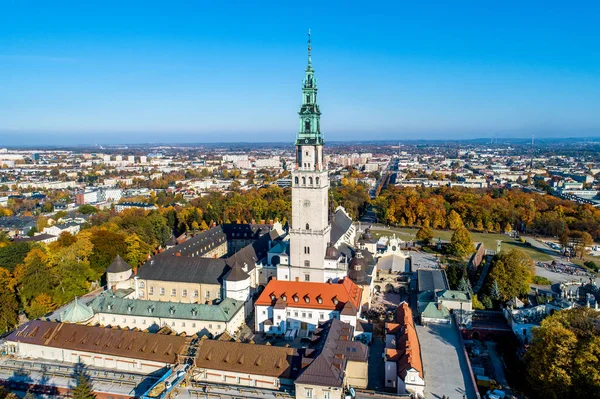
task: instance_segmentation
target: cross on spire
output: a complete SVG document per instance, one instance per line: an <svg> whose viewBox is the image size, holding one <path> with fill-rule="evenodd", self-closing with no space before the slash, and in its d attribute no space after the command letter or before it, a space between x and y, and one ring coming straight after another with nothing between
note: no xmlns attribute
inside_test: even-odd
<svg viewBox="0 0 600 399"><path fill-rule="evenodd" d="M311 31L309 28L308 33L308 65L311 65L311 49L312 51L311 42Z"/></svg>

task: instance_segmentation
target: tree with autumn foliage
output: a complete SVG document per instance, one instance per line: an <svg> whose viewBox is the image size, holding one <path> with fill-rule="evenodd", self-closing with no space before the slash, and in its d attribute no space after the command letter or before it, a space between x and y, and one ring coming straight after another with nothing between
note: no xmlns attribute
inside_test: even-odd
<svg viewBox="0 0 600 399"><path fill-rule="evenodd" d="M431 241L433 238L433 232L431 228L427 226L422 226L418 231L416 235L416 239L426 245L429 245Z"/></svg>
<svg viewBox="0 0 600 399"><path fill-rule="evenodd" d="M529 382L536 389L532 393L533 397L555 399L596 398L600 397L600 370L597 366L600 362L600 313L590 308L581 307L568 310L559 311L545 318L539 327L533 329L533 337L525 356Z"/></svg>
<svg viewBox="0 0 600 399"><path fill-rule="evenodd" d="M0 267L0 335L14 328L18 322L18 310L19 306L15 289L16 281L12 275L11 272L4 268Z"/></svg>
<svg viewBox="0 0 600 399"><path fill-rule="evenodd" d="M470 232L464 227L459 227L452 235L449 250L450 253L461 258L471 254L475 251L475 247Z"/></svg>
<svg viewBox="0 0 600 399"><path fill-rule="evenodd" d="M496 296L496 300L507 301L515 297L521 297L528 293L535 274L534 263L530 257L519 249L514 249L507 252L502 252L498 254L493 258L490 271L486 280L486 291L492 295Z"/></svg>

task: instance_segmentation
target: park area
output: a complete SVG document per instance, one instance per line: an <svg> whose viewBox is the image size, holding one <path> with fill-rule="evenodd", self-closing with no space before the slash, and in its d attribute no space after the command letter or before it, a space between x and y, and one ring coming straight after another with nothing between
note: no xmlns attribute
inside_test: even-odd
<svg viewBox="0 0 600 399"><path fill-rule="evenodd" d="M534 246L530 246L521 242L517 239L505 234L471 232L474 243L483 242L485 249L496 250L497 240L502 240L502 249L508 251L517 248L529 255L535 261L551 261L552 257L547 250ZM375 237L386 236L394 234L401 239L407 241L414 240L417 232L418 228L403 227L397 228L392 228L374 227L370 230ZM446 230L432 229L434 236L433 242L437 242L438 238L445 242L449 242L453 233L453 230Z"/></svg>

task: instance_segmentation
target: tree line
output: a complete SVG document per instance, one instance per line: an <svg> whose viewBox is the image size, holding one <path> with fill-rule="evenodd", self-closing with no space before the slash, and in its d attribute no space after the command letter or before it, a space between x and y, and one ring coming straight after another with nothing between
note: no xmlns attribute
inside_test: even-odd
<svg viewBox="0 0 600 399"><path fill-rule="evenodd" d="M494 232L506 232L512 230L547 236L561 237L564 233L575 235L586 232L595 240L600 238L600 210L588 204L579 204L549 195L529 193L516 189L486 189L478 190L448 186L434 188L416 187L400 187L390 186L372 203L377 207L378 217L381 222L397 226L427 226L438 229L455 229L457 224L463 224L469 231Z"/></svg>

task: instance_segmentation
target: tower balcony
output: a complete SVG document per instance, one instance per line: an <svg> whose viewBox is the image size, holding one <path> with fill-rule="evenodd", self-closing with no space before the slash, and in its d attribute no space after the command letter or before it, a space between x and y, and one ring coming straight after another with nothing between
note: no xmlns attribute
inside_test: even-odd
<svg viewBox="0 0 600 399"><path fill-rule="evenodd" d="M305 229L299 229L291 228L289 231L290 234L306 235L317 236L321 237L322 236L329 234L331 229L331 226L327 226L326 228L318 230L312 229L307 230Z"/></svg>

